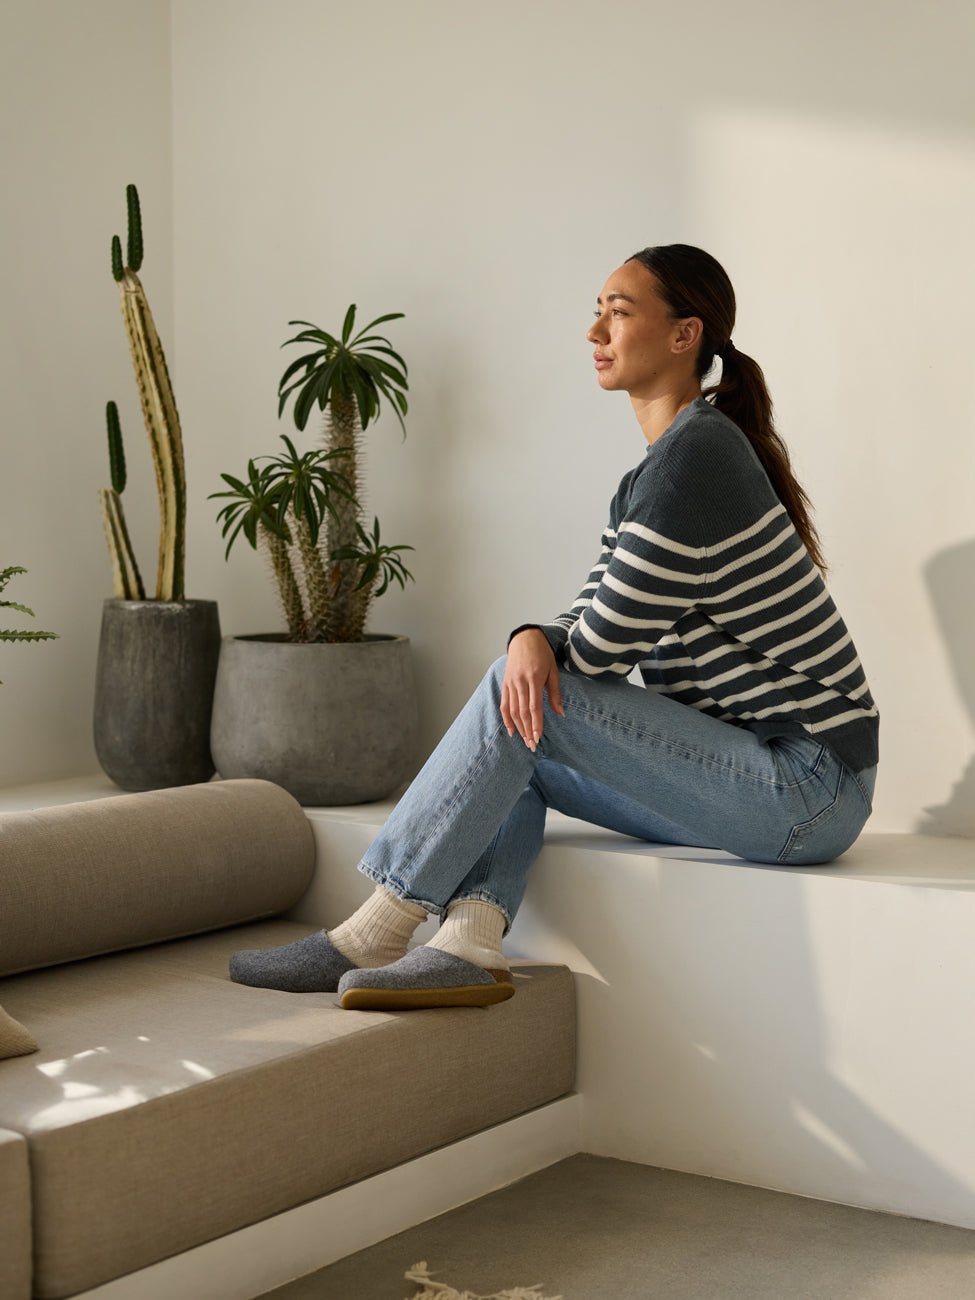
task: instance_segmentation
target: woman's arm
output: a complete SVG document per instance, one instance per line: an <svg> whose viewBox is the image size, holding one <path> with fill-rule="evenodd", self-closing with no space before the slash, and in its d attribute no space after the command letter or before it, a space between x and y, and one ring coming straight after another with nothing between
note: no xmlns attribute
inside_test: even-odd
<svg viewBox="0 0 975 1300"><path fill-rule="evenodd" d="M558 712L564 715L559 688L559 668L565 665L564 653L569 631L583 610L588 607L606 569L617 536L611 520L602 534L602 550L585 584L570 609L548 624L522 624L510 633L508 639L508 662L502 689L501 714L510 736L515 728L533 752L542 736L544 691L548 689L551 705Z"/></svg>
<svg viewBox="0 0 975 1300"><path fill-rule="evenodd" d="M702 543L693 500L674 484L663 461L651 472L637 477L617 527L615 543L596 587L565 634L565 670L596 678L623 678L652 652L657 642L698 601L707 580L706 548Z"/></svg>

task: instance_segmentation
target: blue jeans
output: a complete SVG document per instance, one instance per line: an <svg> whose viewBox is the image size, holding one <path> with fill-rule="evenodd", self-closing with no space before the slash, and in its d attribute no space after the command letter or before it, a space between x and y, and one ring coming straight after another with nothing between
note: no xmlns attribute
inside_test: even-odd
<svg viewBox="0 0 975 1300"><path fill-rule="evenodd" d="M595 680L560 671L563 716L554 711L545 691L542 738L532 753L517 731L509 737L499 710L507 655L496 660L397 804L357 868L392 892L444 917L448 901L481 898L504 911L506 935L524 894L529 867L541 849L547 807L642 840L723 849L751 862L795 865L831 862L854 843L870 815L877 767L856 773L810 736L775 737L763 744L749 729L725 722L628 681Z"/></svg>

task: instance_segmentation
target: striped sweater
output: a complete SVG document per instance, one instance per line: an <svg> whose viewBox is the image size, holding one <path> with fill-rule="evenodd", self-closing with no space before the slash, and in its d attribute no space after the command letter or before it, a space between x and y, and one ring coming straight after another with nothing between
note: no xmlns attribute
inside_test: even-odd
<svg viewBox="0 0 975 1300"><path fill-rule="evenodd" d="M546 634L560 668L596 679L623 680L636 666L646 687L734 725L748 727L764 742L776 735L809 735L826 746L856 772L878 763L879 715L849 631L743 430L702 396L681 411L636 467L625 473L612 500L599 558L572 607L548 624L521 624L507 640L526 627L538 627Z"/></svg>

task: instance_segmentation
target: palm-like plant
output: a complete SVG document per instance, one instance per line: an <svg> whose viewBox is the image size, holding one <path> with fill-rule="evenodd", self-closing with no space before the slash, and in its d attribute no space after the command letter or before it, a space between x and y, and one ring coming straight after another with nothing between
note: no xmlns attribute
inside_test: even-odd
<svg viewBox="0 0 975 1300"><path fill-rule="evenodd" d="M290 321L308 327L285 344L308 342L317 346L290 364L279 382L279 417L291 393L297 392L293 412L296 428L303 430L316 403L327 414L325 436L327 451L343 453L342 471L352 487L352 496L339 502L326 521L325 552L327 582L323 600L311 617L324 628L326 641L361 641L370 599L386 590L390 576L404 585L403 575L412 577L393 553L410 547L381 547L377 518L371 538L362 526L360 475L361 434L379 414L383 397L395 413L405 436L407 367L386 337L372 332L383 323L404 317L402 312L379 316L352 337L357 306L350 305L338 338L305 321ZM372 587L381 568L386 576L380 591L374 592Z"/></svg>
<svg viewBox="0 0 975 1300"><path fill-rule="evenodd" d="M379 413L381 396L392 406L404 430L406 365L383 336L369 334L379 324L404 315L395 313L375 319L353 339L355 304L348 309L339 339L303 321L290 321L310 328L287 342L309 341L324 345L289 365L279 385L279 417L291 391L300 390L294 409L295 424L303 431L315 402L327 412L326 447L300 455L285 434L288 456L256 458L271 461L260 470L249 460L247 482L222 473L232 490L209 496L232 498L217 515L224 518L223 537L230 533L225 558L240 532L256 550L260 542L267 548L292 642L361 641L371 598L382 595L394 579L402 586L411 575L396 552L414 548L381 544L378 517L370 534L362 525L359 492L359 454L362 432ZM303 367L305 373L288 388L288 380Z"/></svg>
<svg viewBox="0 0 975 1300"><path fill-rule="evenodd" d="M0 629L0 641L36 641L46 639L58 639L59 634L45 631L25 631ZM27 569L21 566L11 566L0 570L0 593L4 590L9 579L16 573L26 573ZM34 617L34 611L25 605L12 601L0 600L0 607L11 608Z"/></svg>

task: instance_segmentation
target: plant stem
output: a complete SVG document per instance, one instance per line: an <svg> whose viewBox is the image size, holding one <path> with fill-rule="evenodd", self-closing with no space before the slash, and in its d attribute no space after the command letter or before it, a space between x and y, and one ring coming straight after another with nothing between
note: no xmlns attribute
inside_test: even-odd
<svg viewBox="0 0 975 1300"><path fill-rule="evenodd" d="M290 514L290 524L297 537L298 547L304 572L308 609L307 641L320 642L330 639L324 634L328 624L328 615L330 608L330 584L321 553L312 541L308 520L304 518L299 521Z"/></svg>
<svg viewBox="0 0 975 1300"><path fill-rule="evenodd" d="M362 508L359 499L359 457L361 445L361 433L358 411L355 400L333 393L329 406L327 448L331 451L347 447L346 455L339 462L340 470L349 480L355 497L351 500L337 496L335 502L336 515L328 515L325 531L325 559L337 548L360 544L356 525L361 520ZM360 576L358 568L352 561L339 561L330 567L331 582L327 611L324 621L324 641L342 642L361 640L361 622L356 626L356 614L362 594L353 592Z"/></svg>
<svg viewBox="0 0 975 1300"><path fill-rule="evenodd" d="M307 638L308 621L304 608L301 593L289 554L286 540L274 534L261 524L259 534L268 551L276 580L278 592L286 618L290 640L303 643Z"/></svg>

